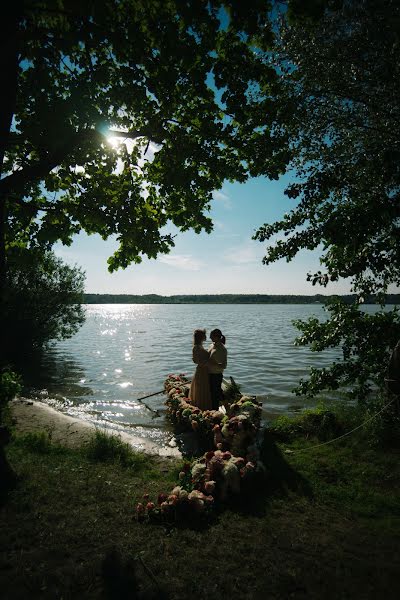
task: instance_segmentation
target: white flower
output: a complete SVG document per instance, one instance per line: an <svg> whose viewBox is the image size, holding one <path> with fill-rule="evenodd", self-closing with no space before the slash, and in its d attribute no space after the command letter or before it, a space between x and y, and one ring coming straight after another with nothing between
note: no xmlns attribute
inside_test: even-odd
<svg viewBox="0 0 400 600"><path fill-rule="evenodd" d="M203 475L206 469L206 464L204 463L195 463L192 468L192 477L195 479Z"/></svg>

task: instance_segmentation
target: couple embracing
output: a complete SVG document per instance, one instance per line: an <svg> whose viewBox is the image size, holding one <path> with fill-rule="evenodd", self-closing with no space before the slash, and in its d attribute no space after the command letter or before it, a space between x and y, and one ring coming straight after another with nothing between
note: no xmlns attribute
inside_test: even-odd
<svg viewBox="0 0 400 600"><path fill-rule="evenodd" d="M207 338L205 329L197 329L194 331L192 359L197 366L191 385L189 395L193 404L202 410L218 409L223 400L222 385L223 372L227 365L227 351L225 347L225 337L219 329L214 329L210 334L211 344L207 350L202 346Z"/></svg>

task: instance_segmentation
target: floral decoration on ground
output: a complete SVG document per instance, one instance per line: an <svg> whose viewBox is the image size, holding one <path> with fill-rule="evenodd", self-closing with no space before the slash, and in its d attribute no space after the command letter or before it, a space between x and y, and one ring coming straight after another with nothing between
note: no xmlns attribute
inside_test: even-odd
<svg viewBox="0 0 400 600"><path fill-rule="evenodd" d="M198 516L207 517L213 513L216 504L225 502L245 491L249 486L258 482L265 477L265 468L260 460L256 439L261 420L261 404L251 397L243 396L225 405L225 412L218 410L203 411L191 404L189 396L190 383L184 374L170 374L166 380L164 386L167 397L166 403L168 416L181 430L191 430L207 438L213 448L191 463L185 462L182 470L179 474L179 484L168 494L159 494L156 502L152 502L146 494L135 510L139 520L158 519L172 521Z"/></svg>

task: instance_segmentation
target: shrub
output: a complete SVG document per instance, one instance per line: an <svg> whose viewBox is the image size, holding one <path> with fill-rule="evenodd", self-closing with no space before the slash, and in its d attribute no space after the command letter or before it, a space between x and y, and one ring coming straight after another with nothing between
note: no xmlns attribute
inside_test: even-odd
<svg viewBox="0 0 400 600"><path fill-rule="evenodd" d="M18 443L24 447L25 449L35 453L42 454L49 454L55 449L59 449L56 445L52 444L51 436L48 432L44 431L37 432L30 432L18 437Z"/></svg>
<svg viewBox="0 0 400 600"><path fill-rule="evenodd" d="M119 464L124 467L132 467L136 469L141 469L146 464L147 460L145 453L134 451L130 445L122 441L118 436L109 434L98 429L97 428L91 439L84 449L84 454L91 460L99 462L106 462Z"/></svg>
<svg viewBox="0 0 400 600"><path fill-rule="evenodd" d="M14 396L20 392L22 388L20 376L14 372L6 368L0 375L0 425L2 422L2 417L4 409L8 402L14 398Z"/></svg>
<svg viewBox="0 0 400 600"><path fill-rule="evenodd" d="M365 425L363 429L369 444L373 446L382 447L400 447L400 415L398 410L395 405L395 400L385 409L382 411L383 407L389 403L391 399L382 395L374 399L369 401L364 413Z"/></svg>
<svg viewBox="0 0 400 600"><path fill-rule="evenodd" d="M330 439L342 433L343 429L342 425L336 414L333 411L321 406L314 409L307 409L301 414L294 417L282 416L278 417L271 425L269 429L272 433L283 439L287 439L290 436L296 435L309 437L313 436L323 441Z"/></svg>

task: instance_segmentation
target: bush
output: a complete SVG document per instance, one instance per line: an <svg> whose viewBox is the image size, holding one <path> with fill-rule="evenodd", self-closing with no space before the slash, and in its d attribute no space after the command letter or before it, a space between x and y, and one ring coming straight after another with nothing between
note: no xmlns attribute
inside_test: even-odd
<svg viewBox="0 0 400 600"><path fill-rule="evenodd" d="M400 447L400 415L396 405L396 399L393 397L378 396L378 397L370 401L366 407L364 415L365 423L363 430L370 445L384 448L387 447ZM386 406L392 397L393 399L392 403L387 408L381 411Z"/></svg>
<svg viewBox="0 0 400 600"><path fill-rule="evenodd" d="M97 429L84 449L84 454L91 460L101 462L115 463L125 467L129 467L137 469L143 468L147 462L147 458L145 454L133 450L129 444L125 443L117 436L106 433Z"/></svg>
<svg viewBox="0 0 400 600"><path fill-rule="evenodd" d="M324 441L339 435L343 432L343 427L336 414L333 411L321 406L314 409L307 409L301 414L294 417L282 416L278 417L270 426L269 431L282 439L286 439L291 436L303 436L307 437L312 436Z"/></svg>
<svg viewBox="0 0 400 600"><path fill-rule="evenodd" d="M79 268L66 265L50 251L45 252L37 249L14 249L8 259L7 285L2 309L2 334L1 359L4 364L20 356L22 351L29 351L41 348L50 341L69 338L77 331L84 321L84 312L82 308L84 285L84 274Z"/></svg>
<svg viewBox="0 0 400 600"><path fill-rule="evenodd" d="M28 451L40 454L49 454L55 450L60 452L61 448L52 443L51 436L48 432L44 431L40 431L38 432L30 432L20 436L17 439L17 443L22 446Z"/></svg>
<svg viewBox="0 0 400 600"><path fill-rule="evenodd" d="M4 409L8 402L14 398L22 389L21 380L20 376L14 372L8 369L4 369L0 376L0 425L2 422Z"/></svg>

